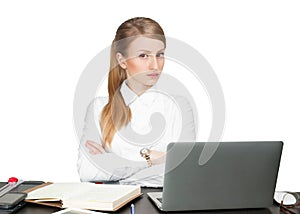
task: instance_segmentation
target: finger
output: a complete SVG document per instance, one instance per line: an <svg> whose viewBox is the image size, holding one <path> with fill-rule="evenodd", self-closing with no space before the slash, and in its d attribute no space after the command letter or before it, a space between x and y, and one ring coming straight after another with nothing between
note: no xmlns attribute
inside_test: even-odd
<svg viewBox="0 0 300 214"><path fill-rule="evenodd" d="M94 146L93 147L93 142L89 141L87 141L86 144L86 146L91 154L96 154L101 152Z"/></svg>
<svg viewBox="0 0 300 214"><path fill-rule="evenodd" d="M97 143L93 143L92 145L102 153L106 152L105 151L105 150L101 144Z"/></svg>
<svg viewBox="0 0 300 214"><path fill-rule="evenodd" d="M93 148L101 153L104 153L105 151L105 150L102 145L101 145L97 143L92 143L90 144L92 148L93 146Z"/></svg>
<svg viewBox="0 0 300 214"><path fill-rule="evenodd" d="M89 152L97 153L95 154L100 153L104 153L105 151L103 147L101 147L103 146L99 144L92 141L87 141L86 144L87 148L91 151Z"/></svg>

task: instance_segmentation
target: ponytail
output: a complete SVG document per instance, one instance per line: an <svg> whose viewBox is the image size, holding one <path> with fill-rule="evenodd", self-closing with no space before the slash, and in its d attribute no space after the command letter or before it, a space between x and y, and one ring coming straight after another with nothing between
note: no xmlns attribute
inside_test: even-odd
<svg viewBox="0 0 300 214"><path fill-rule="evenodd" d="M129 107L125 103L120 92L120 88L123 82L123 81L127 79L126 71L118 64L116 57L115 44L114 40L111 47L110 66L110 70L108 78L108 88L109 100L103 109L101 115L100 124L102 135L103 146L110 146L114 135L116 132L118 130L129 123L131 119L131 111Z"/></svg>

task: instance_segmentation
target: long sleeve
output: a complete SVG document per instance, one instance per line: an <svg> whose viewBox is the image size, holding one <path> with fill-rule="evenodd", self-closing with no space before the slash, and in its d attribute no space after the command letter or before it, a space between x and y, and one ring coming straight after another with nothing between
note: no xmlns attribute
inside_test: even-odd
<svg viewBox="0 0 300 214"><path fill-rule="evenodd" d="M185 97L181 96L176 96L174 97L178 105L179 105L182 117L182 127L180 136L178 141L181 142L194 142L196 139L196 134L197 124L195 123L197 119L194 114L193 111L192 107L189 102Z"/></svg>
<svg viewBox="0 0 300 214"><path fill-rule="evenodd" d="M95 155L91 155L86 148L85 143L88 140L93 141L97 143L102 144L101 137L101 133L99 123L100 113L107 100L103 98L96 98L88 106L84 122L83 134L81 138L78 153L78 158L77 165L78 171L81 181L109 181L118 180L126 178L143 169L147 167L147 163L127 160L116 155L112 153L107 153Z"/></svg>

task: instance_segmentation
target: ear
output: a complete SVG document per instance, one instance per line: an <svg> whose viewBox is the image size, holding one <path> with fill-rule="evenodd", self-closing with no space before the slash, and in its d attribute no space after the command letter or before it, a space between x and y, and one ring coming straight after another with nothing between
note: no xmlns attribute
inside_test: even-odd
<svg viewBox="0 0 300 214"><path fill-rule="evenodd" d="M116 58L118 62L119 65L124 69L126 69L127 65L125 57L120 53L118 53L120 52L116 53Z"/></svg>

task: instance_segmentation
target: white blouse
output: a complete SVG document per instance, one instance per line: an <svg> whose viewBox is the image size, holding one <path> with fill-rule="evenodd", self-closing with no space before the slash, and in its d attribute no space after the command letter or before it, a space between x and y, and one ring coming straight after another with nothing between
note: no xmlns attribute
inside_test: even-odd
<svg viewBox="0 0 300 214"><path fill-rule="evenodd" d="M187 101L182 97L168 95L157 90L154 86L138 97L127 85L125 80L120 89L121 94L126 105L130 107L132 115L132 119L127 126L116 132L111 143L111 147L105 147L106 153L103 154L91 155L85 145L86 140L93 141L102 144L101 130L99 121L102 109L108 103L108 97L99 97L94 99L88 107L85 119L85 124L79 150L79 156L77 166L81 181L118 181L122 184L137 184L143 186L147 186L158 187L163 185L164 164L155 165L149 168L145 159L141 157L140 150L143 148L165 152L168 144L171 142L195 141L195 131L193 114L192 109ZM154 117L155 113L157 117Z"/></svg>

